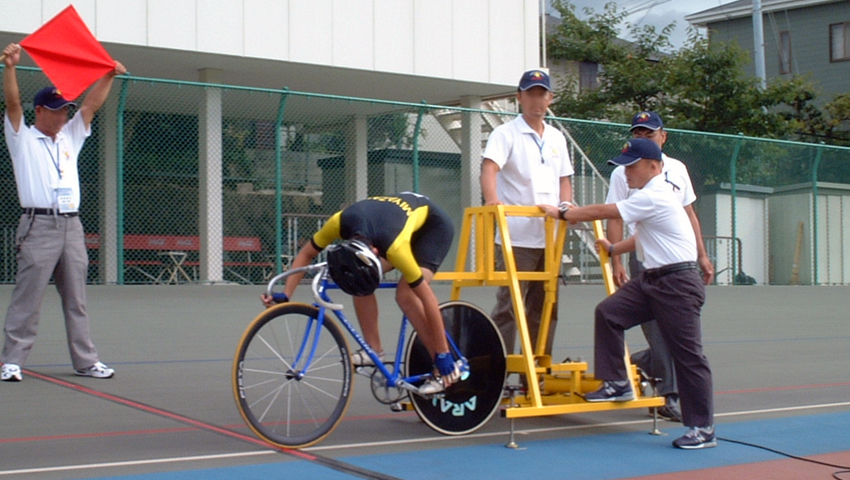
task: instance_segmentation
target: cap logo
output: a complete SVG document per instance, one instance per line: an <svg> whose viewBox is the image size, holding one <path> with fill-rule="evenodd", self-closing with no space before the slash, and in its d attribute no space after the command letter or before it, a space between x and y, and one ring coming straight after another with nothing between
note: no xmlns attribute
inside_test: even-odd
<svg viewBox="0 0 850 480"><path fill-rule="evenodd" d="M623 153L625 153L629 150L630 144L628 141L627 143L625 143L621 151Z"/></svg>
<svg viewBox="0 0 850 480"><path fill-rule="evenodd" d="M535 79L539 79L543 77L543 75L541 72L537 71L536 71L530 76Z"/></svg>
<svg viewBox="0 0 850 480"><path fill-rule="evenodd" d="M643 112L638 115L638 120L641 121L646 121L648 120L650 116L648 113L644 112Z"/></svg>

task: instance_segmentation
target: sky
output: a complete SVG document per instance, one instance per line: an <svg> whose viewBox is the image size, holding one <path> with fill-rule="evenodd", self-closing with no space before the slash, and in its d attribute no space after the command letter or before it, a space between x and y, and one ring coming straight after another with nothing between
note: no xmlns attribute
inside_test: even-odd
<svg viewBox="0 0 850 480"><path fill-rule="evenodd" d="M643 25L648 24L656 26L656 31L660 31L663 27L675 21L677 26L671 35L671 42L675 48L681 47L687 37L688 22L683 18L687 15L730 3L736 0L671 0L667 1L661 0L656 0L657 5L651 8L640 11L628 17L627 21ZM610 0L568 0L576 7L576 11L580 17L584 17L583 8L588 6L598 12L604 11L604 5ZM622 7L651 4L652 0L616 0L617 4Z"/></svg>

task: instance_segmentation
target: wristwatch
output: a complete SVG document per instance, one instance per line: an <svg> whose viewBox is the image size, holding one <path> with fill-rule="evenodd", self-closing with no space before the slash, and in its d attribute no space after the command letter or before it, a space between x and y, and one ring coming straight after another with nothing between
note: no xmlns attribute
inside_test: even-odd
<svg viewBox="0 0 850 480"><path fill-rule="evenodd" d="M565 216L566 214L569 210L572 205L570 202L564 201L560 203L558 207L559 211L559 216L562 220L566 220Z"/></svg>

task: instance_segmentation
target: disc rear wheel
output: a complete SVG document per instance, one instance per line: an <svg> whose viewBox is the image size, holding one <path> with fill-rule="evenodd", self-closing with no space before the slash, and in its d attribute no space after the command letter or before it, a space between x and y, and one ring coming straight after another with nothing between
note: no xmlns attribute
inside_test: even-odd
<svg viewBox="0 0 850 480"><path fill-rule="evenodd" d="M499 407L506 376L506 361L504 344L497 328L487 314L477 307L465 302L453 301L442 304L440 308L448 336L453 339L461 353L469 361L469 372L467 377L449 387L444 395L429 399L414 394L410 395L414 409L423 421L435 430L448 435L461 435L475 431L487 422ZM410 376L432 372L433 360L414 331L409 340L405 353L405 375Z"/></svg>

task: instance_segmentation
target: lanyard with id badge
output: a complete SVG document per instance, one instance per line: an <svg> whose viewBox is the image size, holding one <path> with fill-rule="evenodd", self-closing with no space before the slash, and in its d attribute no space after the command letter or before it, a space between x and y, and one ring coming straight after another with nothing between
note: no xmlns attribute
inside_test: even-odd
<svg viewBox="0 0 850 480"><path fill-rule="evenodd" d="M60 214L76 212L78 207L74 202L73 193L73 189L69 184L69 180L65 174L65 168L61 165L62 161L59 149L58 141L55 145L55 156L53 151L46 142L45 145L51 158L53 164L56 169L59 179L58 187L54 188L54 202Z"/></svg>
<svg viewBox="0 0 850 480"><path fill-rule="evenodd" d="M545 142L542 138L538 141L538 137L532 134L540 155L540 163L531 165L532 182L534 190L535 203L552 203L557 204L559 200L559 193L560 186L557 174L553 175L553 171L554 163L557 158L557 151L553 149L547 149Z"/></svg>

